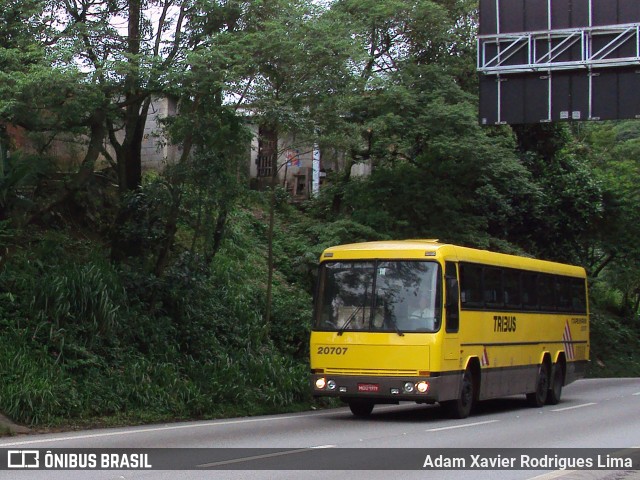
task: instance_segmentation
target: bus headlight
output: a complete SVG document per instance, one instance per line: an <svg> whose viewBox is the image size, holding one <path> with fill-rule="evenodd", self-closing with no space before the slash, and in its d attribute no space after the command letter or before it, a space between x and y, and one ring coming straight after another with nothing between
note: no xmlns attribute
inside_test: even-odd
<svg viewBox="0 0 640 480"><path fill-rule="evenodd" d="M411 382L405 382L403 386L403 389L405 393L413 393L413 392L415 388L414 384Z"/></svg>
<svg viewBox="0 0 640 480"><path fill-rule="evenodd" d="M328 380L326 384L328 390L335 390L337 385L336 386L336 382L333 380Z"/></svg>
<svg viewBox="0 0 640 480"><path fill-rule="evenodd" d="M325 388L326 384L326 380L324 377L320 377L315 381L315 385L316 389L322 390Z"/></svg>
<svg viewBox="0 0 640 480"><path fill-rule="evenodd" d="M422 381L416 384L416 388L419 393L427 393L429 389L429 385L426 381Z"/></svg>

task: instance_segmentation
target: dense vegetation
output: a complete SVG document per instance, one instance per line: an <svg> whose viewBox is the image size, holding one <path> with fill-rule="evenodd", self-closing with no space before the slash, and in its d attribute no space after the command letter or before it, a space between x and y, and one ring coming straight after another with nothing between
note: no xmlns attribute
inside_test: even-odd
<svg viewBox="0 0 640 480"><path fill-rule="evenodd" d="M219 1L107 1L9 0L0 17L0 412L23 423L40 425L94 421L144 421L273 411L309 406L306 357L315 263L322 248L337 243L384 238L430 238L580 264L589 270L592 288L593 375L640 375L640 245L640 200L637 187L640 162L640 123L626 122L480 128L476 117L477 89L474 67L475 2L464 0L338 0L324 4L299 0ZM246 113L273 138L293 138L305 145L318 144L330 176L321 194L302 205L292 206L285 191L275 186L263 192L248 191ZM163 136L182 149L179 159L161 172L141 172L142 133L153 95L178 98L179 112L165 122ZM54 138L78 141L83 160L77 165L62 165L51 146ZM18 126L33 147L20 150L9 133ZM369 177L352 178L351 167L360 162L372 166Z"/></svg>

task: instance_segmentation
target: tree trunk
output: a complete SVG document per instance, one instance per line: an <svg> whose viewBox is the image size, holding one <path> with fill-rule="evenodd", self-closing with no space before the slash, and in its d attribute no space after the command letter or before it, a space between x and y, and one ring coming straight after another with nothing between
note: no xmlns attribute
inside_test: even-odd
<svg viewBox="0 0 640 480"><path fill-rule="evenodd" d="M213 232L212 246L211 250L206 258L207 265L211 262L219 250L224 234L228 213L228 209L226 205L221 206L216 222L214 233Z"/></svg>
<svg viewBox="0 0 640 480"><path fill-rule="evenodd" d="M609 263L615 259L616 255L615 253L609 253L601 263L590 272L590 276L594 278L597 278L598 276L602 271Z"/></svg>
<svg viewBox="0 0 640 480"><path fill-rule="evenodd" d="M273 271L274 267L273 250L273 237L275 218L276 195L275 190L277 184L278 168L278 156L277 152L278 146L278 131L274 128L270 134L270 140L273 145L271 176L270 195L269 221L268 234L268 255L267 262L268 274L267 283L265 323L264 338L268 337L270 328L272 295Z"/></svg>
<svg viewBox="0 0 640 480"><path fill-rule="evenodd" d="M156 264L154 270L155 277L161 277L169 261L169 254L174 243L182 197L180 189L181 185L176 186L171 186L171 195L172 201L171 208L166 221L165 224L163 239L160 245L156 260Z"/></svg>
<svg viewBox="0 0 640 480"><path fill-rule="evenodd" d="M124 138L120 149L116 149L120 189L123 192L135 190L140 186L142 177L141 160L141 149L148 110L150 103L150 97L143 94L140 89L139 64L138 55L140 51L141 38L140 34L141 14L142 5L140 0L129 0L128 35L127 53L130 54L129 67L125 80L125 91Z"/></svg>
<svg viewBox="0 0 640 480"><path fill-rule="evenodd" d="M118 143L113 124L110 124L109 138L116 152L120 192L124 193L136 190L141 184L142 177L141 160L141 148L149 105L151 100L149 96L144 94L141 89L139 72L140 64L138 56L140 52L141 38L140 32L141 24L142 0L128 0L128 23L127 52L129 56L129 70L126 75L124 83L124 138L122 144ZM121 261L129 257L137 257L141 255L141 247L137 242L122 238L121 233L126 229L122 228L128 223L134 221L131 217L132 213L124 204L120 209L112 228L111 258L115 261Z"/></svg>
<svg viewBox="0 0 640 480"><path fill-rule="evenodd" d="M165 223L163 239L159 247L154 272L158 278L162 275L168 263L170 251L174 244L181 204L182 204L182 189L184 181L184 172L178 169L178 173L171 178L169 187L171 190L171 195L172 201L171 208ZM183 150L178 162L181 167L188 161L193 145L193 133L188 133L183 142ZM192 108L194 114L197 110L200 103L197 97ZM148 111L149 104L145 104L145 110Z"/></svg>
<svg viewBox="0 0 640 480"><path fill-rule="evenodd" d="M344 168L340 176L339 185L338 191L334 195L332 201L332 212L334 216L338 216L341 212L342 207L342 203L344 199L344 189L348 184L350 180L352 167L354 163L354 153L352 152L345 160Z"/></svg>

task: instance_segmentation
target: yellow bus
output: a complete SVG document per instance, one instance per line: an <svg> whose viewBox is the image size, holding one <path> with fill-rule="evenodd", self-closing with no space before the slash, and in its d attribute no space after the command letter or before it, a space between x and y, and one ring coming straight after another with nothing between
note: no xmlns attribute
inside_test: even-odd
<svg viewBox="0 0 640 480"><path fill-rule="evenodd" d="M406 240L359 243L328 248L321 254L310 345L311 388L313 395L341 398L356 416L368 416L375 405L410 401L418 403L440 403L454 419L468 417L476 401L525 393L529 404L538 407L559 403L563 386L585 375L589 357L589 319L585 270L580 267L440 243L436 240Z"/></svg>

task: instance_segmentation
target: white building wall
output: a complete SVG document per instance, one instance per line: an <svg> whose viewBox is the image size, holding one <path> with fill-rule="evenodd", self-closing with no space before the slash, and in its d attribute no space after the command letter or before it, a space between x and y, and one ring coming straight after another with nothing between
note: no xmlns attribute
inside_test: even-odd
<svg viewBox="0 0 640 480"><path fill-rule="evenodd" d="M182 151L181 146L171 145L164 138L162 120L177 113L177 102L175 98L157 97L152 99L148 115L143 138L141 156L143 170L161 170L168 164L178 161ZM295 196L308 196L311 189L313 162L313 146L290 135L281 135L278 141L278 184L286 188ZM49 147L62 164L73 170L85 155L88 139L84 136L58 139ZM259 149L259 126L250 124L248 127L252 134L250 144L238 147L248 150L248 167L249 178L259 180L257 164ZM370 174L371 168L369 164L359 163L352 166L352 176L365 176ZM330 164L324 165L321 151L320 162L323 169L332 170L345 164L341 154L338 159L331 160ZM115 152L109 141L105 139L104 147L115 162ZM107 159L101 156L95 168L105 168L108 164ZM29 148L33 142L25 138L21 142L24 148ZM125 132L120 131L116 133L117 141L122 141ZM321 172L321 181L325 178Z"/></svg>
<svg viewBox="0 0 640 480"><path fill-rule="evenodd" d="M365 163L362 162L352 165L351 172L351 177L365 177L371 175L371 166L369 162Z"/></svg>
<svg viewBox="0 0 640 480"><path fill-rule="evenodd" d="M177 161L180 149L174 145L170 145L164 138L162 120L170 116L174 116L177 111L177 104L176 100L172 98L163 97L161 98L154 98L150 106L145 128L142 144L141 154L142 170L155 170L162 169L166 163L173 163Z"/></svg>

